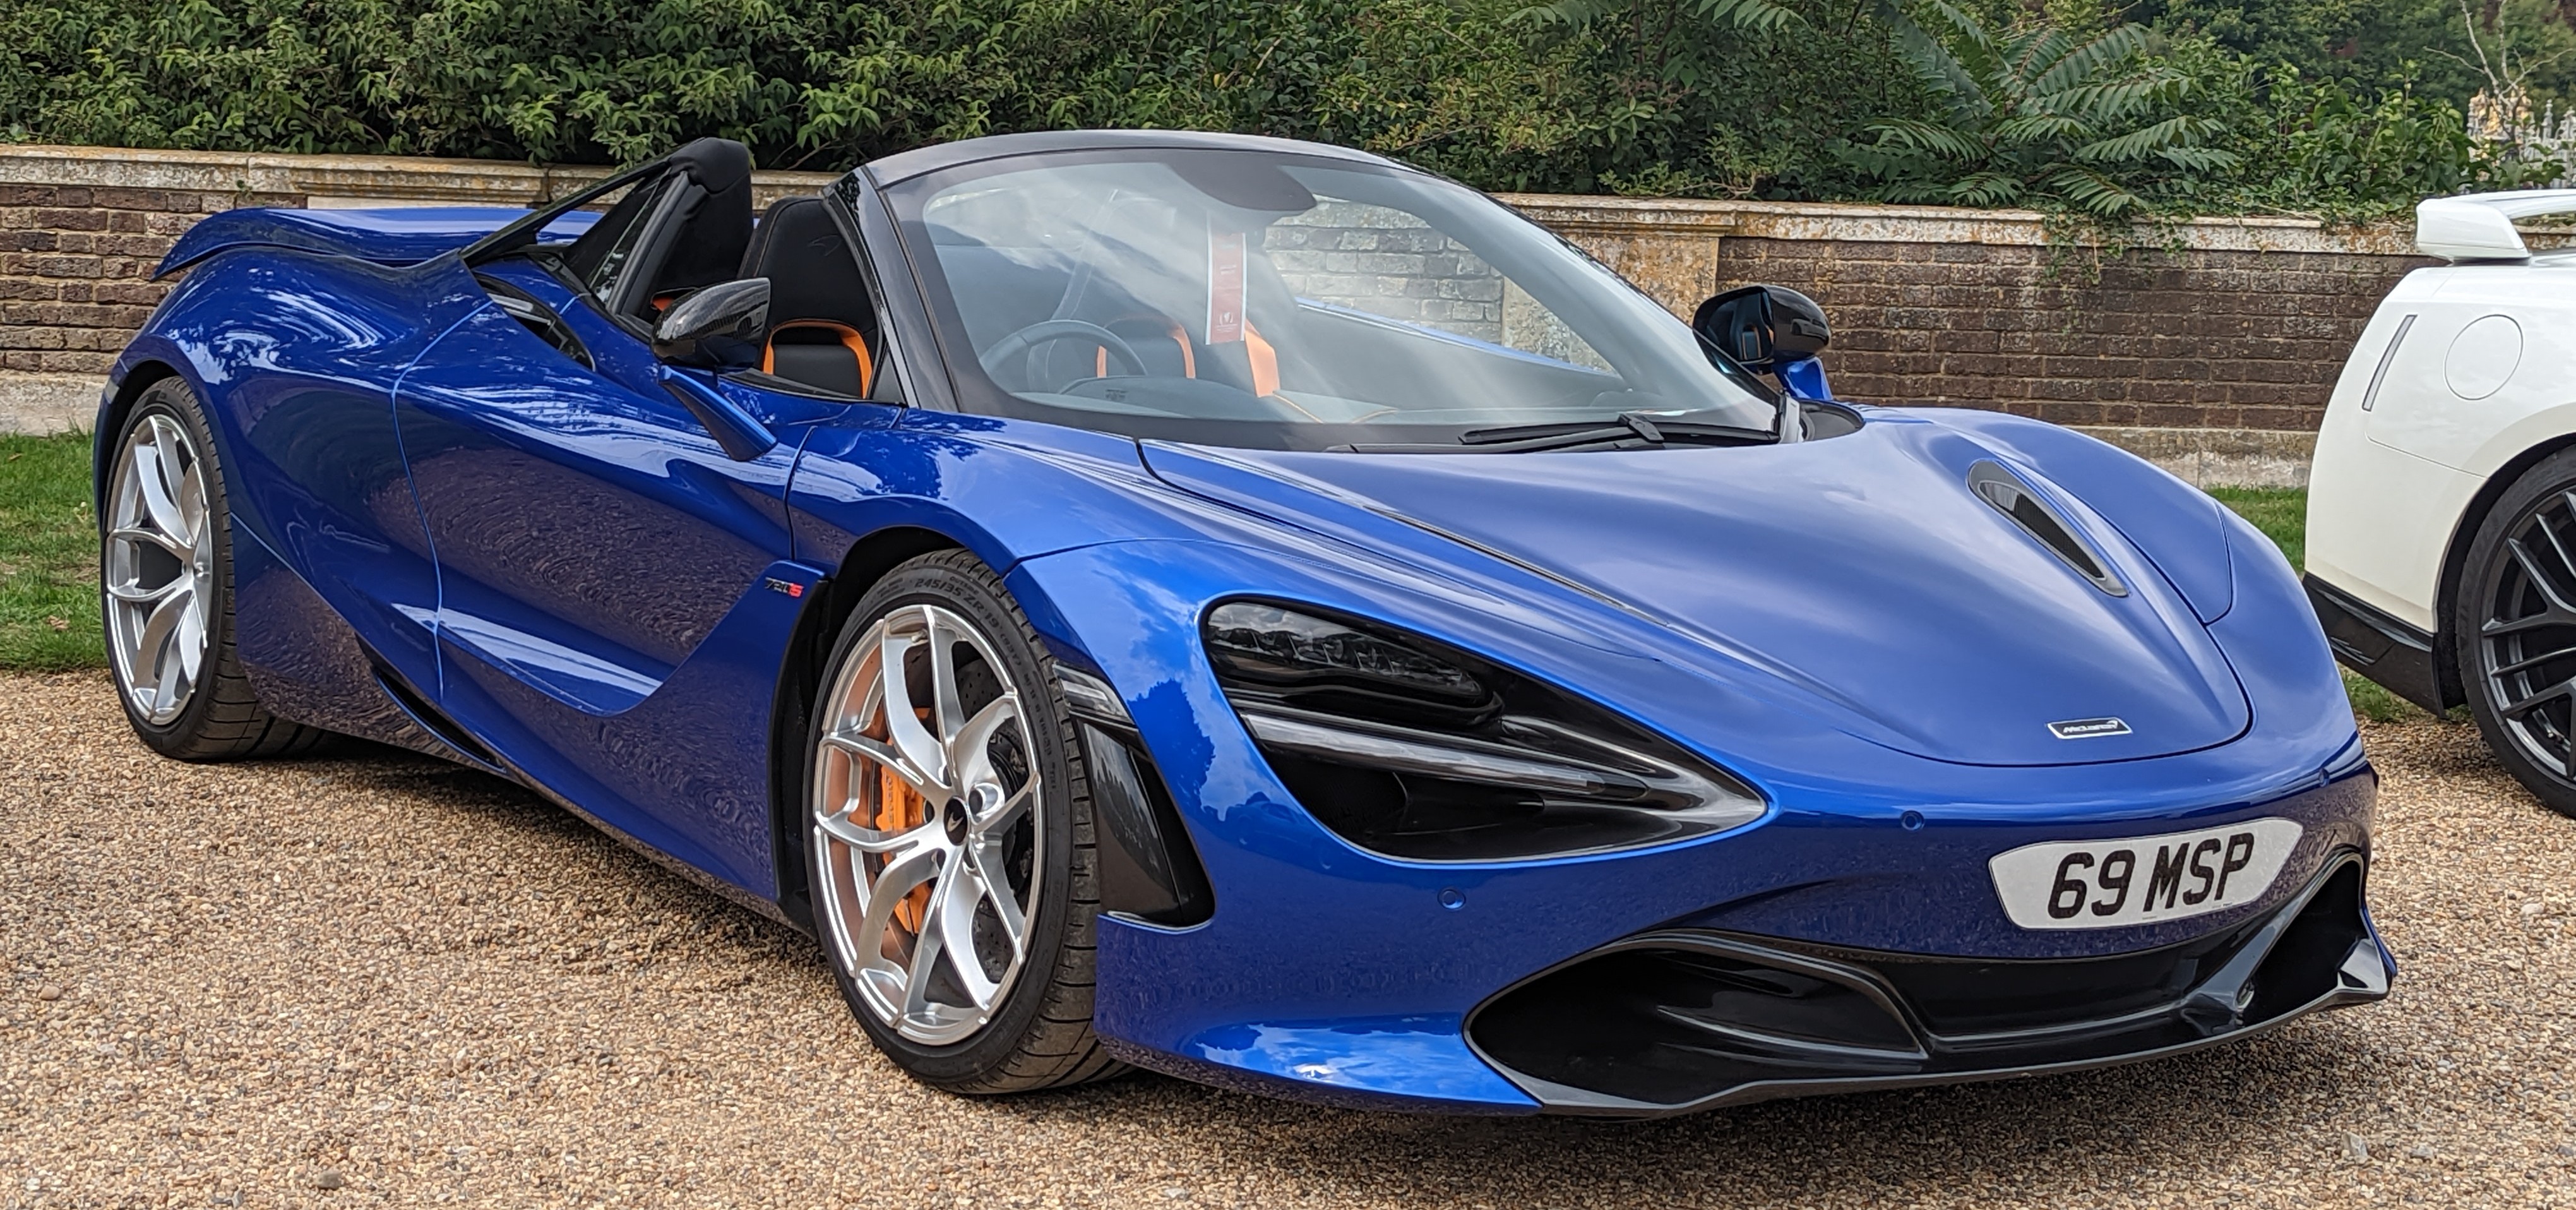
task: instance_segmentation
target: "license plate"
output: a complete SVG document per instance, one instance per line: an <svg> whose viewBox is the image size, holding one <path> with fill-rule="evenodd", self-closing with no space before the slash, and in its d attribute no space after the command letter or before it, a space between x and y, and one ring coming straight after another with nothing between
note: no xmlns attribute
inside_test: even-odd
<svg viewBox="0 0 2576 1210"><path fill-rule="evenodd" d="M2068 929L2130 926L2196 916L2256 901L2271 887L2303 832L2292 819L2268 818L2216 828L2132 839L2030 844L1992 857L1988 866L2009 919L2025 929Z"/></svg>

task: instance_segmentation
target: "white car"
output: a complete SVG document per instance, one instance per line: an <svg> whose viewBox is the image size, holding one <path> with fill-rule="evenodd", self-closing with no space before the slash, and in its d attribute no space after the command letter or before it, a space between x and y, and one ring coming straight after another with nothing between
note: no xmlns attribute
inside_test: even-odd
<svg viewBox="0 0 2576 1210"><path fill-rule="evenodd" d="M2514 220L2576 212L2576 190L2538 190L2433 199L2418 206L2417 248L2450 263L2411 272L2384 299L2338 379L2317 443L2308 509L2307 590L2341 661L2400 695L2436 711L2466 703L2498 757L2547 805L2576 817L2576 529L2576 250L2532 252Z"/></svg>

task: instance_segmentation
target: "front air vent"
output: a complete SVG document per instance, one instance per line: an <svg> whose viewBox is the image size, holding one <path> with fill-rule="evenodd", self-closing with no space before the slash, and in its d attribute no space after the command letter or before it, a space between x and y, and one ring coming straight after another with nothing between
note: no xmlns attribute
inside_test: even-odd
<svg viewBox="0 0 2576 1210"><path fill-rule="evenodd" d="M1972 490L2099 589L2115 597L2127 596L2127 588L2102 560L2079 539L2071 527L2023 481L1995 461L1980 461L1970 468L1968 482Z"/></svg>

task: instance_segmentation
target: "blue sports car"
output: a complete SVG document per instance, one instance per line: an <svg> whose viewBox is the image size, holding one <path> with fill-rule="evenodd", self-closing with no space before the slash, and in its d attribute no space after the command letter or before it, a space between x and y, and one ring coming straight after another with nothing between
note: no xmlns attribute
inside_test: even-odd
<svg viewBox="0 0 2576 1210"><path fill-rule="evenodd" d="M755 214L744 147L705 139L542 210L232 211L200 222L161 266L181 279L117 363L96 424L103 606L120 696L143 741L181 760L288 754L340 733L434 754L520 783L717 892L814 935L869 1037L918 1079L966 1094L1059 1087L1140 1066L1213 1083L1366 1108L1647 1116L1782 1096L2060 1071L2188 1051L2386 995L2395 968L2364 907L2375 787L2325 641L2283 557L2211 499L2133 457L2064 429L1993 413L1836 402L1817 363L1826 317L1796 292L1757 286L1717 295L1687 325L1566 243L1474 190L1360 152L1244 136L1085 132L992 137L895 154Z"/></svg>

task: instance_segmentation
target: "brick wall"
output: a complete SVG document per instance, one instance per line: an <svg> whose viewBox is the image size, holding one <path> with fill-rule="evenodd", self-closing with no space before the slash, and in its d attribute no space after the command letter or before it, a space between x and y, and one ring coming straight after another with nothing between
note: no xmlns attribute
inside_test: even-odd
<svg viewBox="0 0 2576 1210"><path fill-rule="evenodd" d="M2292 219L2202 220L2156 235L2156 247L2113 252L2051 241L2039 214L1938 208L1513 196L1504 199L1587 249L1683 316L1713 291L1754 281L1791 285L1818 298L1836 326L1827 364L1838 393L1857 400L1994 407L2096 430L2200 481L2301 482L2307 446L2346 352L2389 284L2417 264L2407 229L2332 232ZM172 239L205 214L235 206L534 205L596 178L600 170L399 158L257 155L0 145L0 430L86 424L104 369L165 290L147 276ZM1276 249L1309 290L1379 311L1413 302L1365 297L1366 257L1461 255L1451 247L1398 247L1408 234L1325 214ZM1552 332L1515 330L1514 300L1464 255L1446 293L1417 300L1461 331L1581 359ZM763 173L754 178L759 200L818 188L830 175Z"/></svg>
<svg viewBox="0 0 2576 1210"><path fill-rule="evenodd" d="M1992 407L2077 426L2314 431L2346 354L2382 297L2407 270L2433 261L2400 254L2199 249L2059 254L2046 247L1736 237L1723 243L1717 269L1727 282L1767 282L1799 288L1822 302L1837 331L1827 362L1837 393L1852 398Z"/></svg>
<svg viewBox="0 0 2576 1210"><path fill-rule="evenodd" d="M355 205L534 205L599 178L604 168L543 169L524 165L382 157L255 155L0 145L0 412L60 397L85 422L101 376L169 287L149 275L176 238L208 214L243 206L344 207ZM810 192L832 179L829 174L756 173L755 199L762 203L789 192ZM0 415L0 431L25 426Z"/></svg>
<svg viewBox="0 0 2576 1210"><path fill-rule="evenodd" d="M0 184L0 372L57 375L100 375L158 302L167 285L147 280L152 269L178 236L208 213L244 206L299 206L301 194L230 192L78 185Z"/></svg>
<svg viewBox="0 0 2576 1210"><path fill-rule="evenodd" d="M1263 248L1294 295L1581 364L1607 369L1607 364L1562 321L1464 245L1436 231L1415 216L1383 206L1328 200L1307 213L1274 224L1265 231Z"/></svg>

